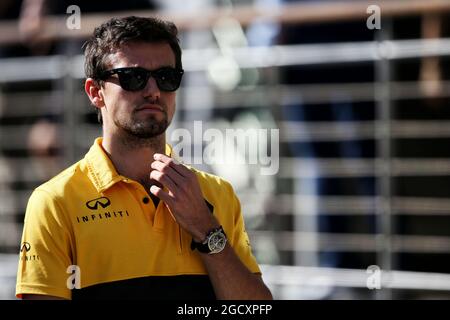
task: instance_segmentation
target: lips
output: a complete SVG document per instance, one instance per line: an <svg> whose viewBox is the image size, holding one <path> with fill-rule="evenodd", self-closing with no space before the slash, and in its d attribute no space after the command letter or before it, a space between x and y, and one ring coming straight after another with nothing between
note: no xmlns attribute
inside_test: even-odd
<svg viewBox="0 0 450 320"><path fill-rule="evenodd" d="M136 110L139 111L146 111L163 112L163 108L159 105L155 104L146 104L141 106Z"/></svg>

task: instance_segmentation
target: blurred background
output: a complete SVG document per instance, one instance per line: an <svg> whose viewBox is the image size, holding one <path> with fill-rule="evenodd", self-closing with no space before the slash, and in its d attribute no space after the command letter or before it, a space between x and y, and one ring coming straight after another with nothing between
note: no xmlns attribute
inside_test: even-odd
<svg viewBox="0 0 450 320"><path fill-rule="evenodd" d="M33 189L82 157L101 131L94 108L89 103L83 88L84 79L82 45L95 27L110 17L130 15L157 16L175 22L180 30L185 76L178 94L177 113L168 134L169 141L174 129L183 128L194 134L194 121L202 121L203 128L279 129L279 171L272 175L261 175L261 165L194 165L199 168L222 176L232 183L241 201L246 224L255 255L263 270L263 277L277 299L450 299L450 108L450 0L335 1L232 0L146 0L110 1L2 0L0 4L0 299L14 299L16 269L25 208ZM77 26L77 10L69 5L77 5L82 12ZM278 156L268 140L267 146L274 156Z"/></svg>

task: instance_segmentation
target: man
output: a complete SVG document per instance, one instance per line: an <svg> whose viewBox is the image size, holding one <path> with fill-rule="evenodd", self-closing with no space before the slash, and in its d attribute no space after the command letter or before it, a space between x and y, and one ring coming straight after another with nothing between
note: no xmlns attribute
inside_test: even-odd
<svg viewBox="0 0 450 320"><path fill-rule="evenodd" d="M87 42L85 49L86 92L92 104L97 108L103 127L103 138L98 138L84 158L35 190L30 198L26 212L16 290L17 296L24 298L105 299L109 298L140 299L272 299L271 294L261 279L260 270L252 254L238 200L230 184L220 178L188 167L174 160L170 146L165 142L165 132L174 115L176 95L182 76L181 51L178 41L176 27L171 23L149 18L127 17L120 19L112 19L95 29L93 37Z"/></svg>

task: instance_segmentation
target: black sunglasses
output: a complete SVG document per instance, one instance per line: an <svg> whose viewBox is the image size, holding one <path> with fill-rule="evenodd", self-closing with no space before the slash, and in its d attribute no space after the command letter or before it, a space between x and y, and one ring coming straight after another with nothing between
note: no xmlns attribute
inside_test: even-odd
<svg viewBox="0 0 450 320"><path fill-rule="evenodd" d="M138 91L144 89L150 77L154 78L160 91L175 91L179 88L184 71L185 70L169 67L165 67L152 71L139 67L126 67L124 68L118 68L105 71L100 74L100 80L105 80L109 78L114 74L118 75L120 86L127 91Z"/></svg>

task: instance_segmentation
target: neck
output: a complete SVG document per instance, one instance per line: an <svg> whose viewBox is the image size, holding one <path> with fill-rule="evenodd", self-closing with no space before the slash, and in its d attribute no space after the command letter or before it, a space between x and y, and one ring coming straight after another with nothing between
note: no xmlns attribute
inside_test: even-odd
<svg viewBox="0 0 450 320"><path fill-rule="evenodd" d="M149 175L152 170L150 166L153 161L153 155L156 153L165 153L165 133L152 138L144 139L129 135L123 136L104 135L102 145L115 167L119 174L139 182L148 190L151 184Z"/></svg>

